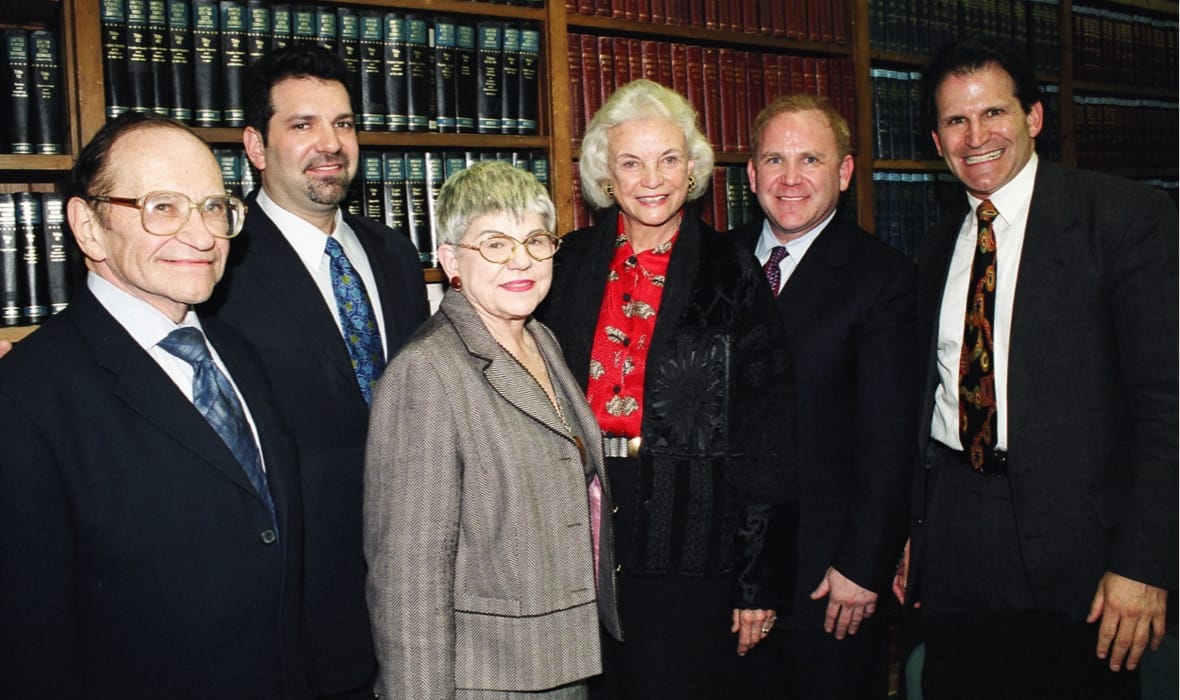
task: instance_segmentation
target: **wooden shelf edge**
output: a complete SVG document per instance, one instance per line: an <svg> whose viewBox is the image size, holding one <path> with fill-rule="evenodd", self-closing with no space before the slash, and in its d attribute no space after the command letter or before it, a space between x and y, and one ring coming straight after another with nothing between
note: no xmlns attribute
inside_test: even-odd
<svg viewBox="0 0 1180 700"><path fill-rule="evenodd" d="M903 160L877 159L873 161L873 170L887 170L891 171L900 170L907 171L946 172L947 168L946 164L940 160L918 161L920 160Z"/></svg>
<svg viewBox="0 0 1180 700"><path fill-rule="evenodd" d="M0 170L30 172L67 172L71 170L75 156L69 154L55 155L27 155L5 154L0 156Z"/></svg>
<svg viewBox="0 0 1180 700"><path fill-rule="evenodd" d="M16 342L26 337L40 326L13 326L11 327L4 327L0 328L0 340L4 340L12 342Z"/></svg>
<svg viewBox="0 0 1180 700"><path fill-rule="evenodd" d="M348 4L354 5L373 6L388 10L404 10L416 12L428 11L434 13L489 16L516 19L543 21L546 16L544 8L532 8L466 0L348 0Z"/></svg>
<svg viewBox="0 0 1180 700"><path fill-rule="evenodd" d="M1074 93L1081 92L1154 98L1175 100L1180 99L1180 93L1175 89L1141 86L1123 83L1111 83L1079 80L1075 80L1072 85Z"/></svg>

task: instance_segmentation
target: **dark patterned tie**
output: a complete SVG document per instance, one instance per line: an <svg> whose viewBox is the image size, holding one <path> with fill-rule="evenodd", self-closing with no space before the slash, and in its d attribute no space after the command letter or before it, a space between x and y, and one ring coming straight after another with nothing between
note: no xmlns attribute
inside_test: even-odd
<svg viewBox="0 0 1180 700"><path fill-rule="evenodd" d="M959 397L960 437L973 469L982 470L987 456L994 448L997 440L996 407L993 355L993 329L996 280L996 242L992 223L998 214L990 200L985 200L977 207L978 235L972 266L959 371Z"/></svg>
<svg viewBox="0 0 1180 700"><path fill-rule="evenodd" d="M776 246L771 249L770 256L763 268L766 277L770 285L772 292L776 297L779 293L781 288L781 274L780 263L788 254L785 246Z"/></svg>
<svg viewBox="0 0 1180 700"><path fill-rule="evenodd" d="M330 258L331 280L339 316L344 332L353 370L366 403L371 403L372 392L385 366L385 358L379 328L364 283L351 264L335 238L328 237L325 251Z"/></svg>
<svg viewBox="0 0 1180 700"><path fill-rule="evenodd" d="M201 331L193 327L182 327L174 330L157 345L191 365L193 369L193 404L220 437L240 464L255 491L263 500L275 523L275 508L255 440L235 391L229 381L212 360Z"/></svg>

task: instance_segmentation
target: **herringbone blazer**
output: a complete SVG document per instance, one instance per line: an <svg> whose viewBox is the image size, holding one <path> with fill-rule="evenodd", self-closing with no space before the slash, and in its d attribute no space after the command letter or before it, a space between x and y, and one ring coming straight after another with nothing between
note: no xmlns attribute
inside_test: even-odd
<svg viewBox="0 0 1180 700"><path fill-rule="evenodd" d="M459 292L449 291L439 309L390 363L374 397L366 459L364 508L365 552L370 568L366 587L380 669L377 687L383 697L419 700L452 697L456 689L541 691L600 673L599 616L608 631L618 637L609 526L609 491L604 499L598 606L587 500L587 480L597 473L607 490L598 426L550 331L537 321L527 323L547 364L564 417L558 414L535 379L495 341L467 300Z"/></svg>

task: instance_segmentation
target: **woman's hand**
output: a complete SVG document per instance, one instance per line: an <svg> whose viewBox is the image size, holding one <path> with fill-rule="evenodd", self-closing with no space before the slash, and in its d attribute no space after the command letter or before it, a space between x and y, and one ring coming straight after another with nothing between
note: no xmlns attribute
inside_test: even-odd
<svg viewBox="0 0 1180 700"><path fill-rule="evenodd" d="M738 655L743 656L763 639L772 630L776 620L776 610L750 609L733 609L733 624L730 631L739 634Z"/></svg>

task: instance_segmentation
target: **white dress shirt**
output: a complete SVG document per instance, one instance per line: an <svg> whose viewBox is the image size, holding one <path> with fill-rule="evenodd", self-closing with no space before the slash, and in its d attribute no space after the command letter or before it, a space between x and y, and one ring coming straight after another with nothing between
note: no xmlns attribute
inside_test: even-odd
<svg viewBox="0 0 1180 700"><path fill-rule="evenodd" d="M996 241L996 285L993 323L993 361L997 410L997 450L1006 450L1008 442L1007 418L1008 414L1007 389L1010 332L1017 278L1038 162L1035 152L1029 162L1013 179L989 198L999 213L992 226ZM977 240L976 210L982 201L968 194L970 210L962 224L956 240L940 309L937 346L937 367L939 382L935 392L931 434L934 439L957 450L963 449L959 434L959 366L972 264Z"/></svg>
<svg viewBox="0 0 1180 700"><path fill-rule="evenodd" d="M789 278L803 257L822 231L826 228L836 215L834 210L821 224L804 234L792 240L785 244L779 241L772 231L769 220L764 220L762 230L755 247L755 254L761 266L765 266L769 259L773 248L779 246L785 246L788 254L780 261L779 266L781 275L780 292L785 286Z"/></svg>
<svg viewBox="0 0 1180 700"><path fill-rule="evenodd" d="M278 205L267 194L265 188L260 188L255 202L270 218L284 237L293 248L319 290L343 338L344 329L339 316L335 295L331 281L330 259L325 250L326 241L324 231ZM370 304L377 321L386 358L388 354L387 338L380 296L377 292L376 280L368 257L356 234L344 220L341 210L337 206L332 236L337 239L349 261L360 276L364 283Z"/></svg>

